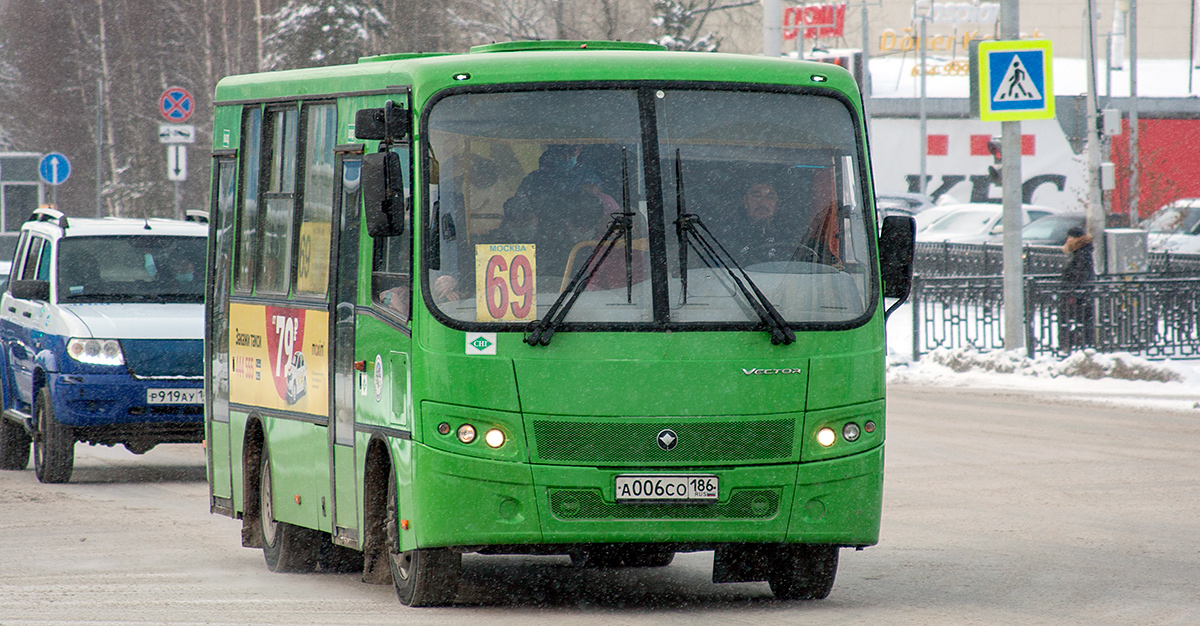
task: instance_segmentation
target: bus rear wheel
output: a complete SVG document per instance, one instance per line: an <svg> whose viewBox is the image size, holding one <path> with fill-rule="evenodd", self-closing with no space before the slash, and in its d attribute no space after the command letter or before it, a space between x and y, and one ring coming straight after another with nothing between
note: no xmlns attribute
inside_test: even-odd
<svg viewBox="0 0 1200 626"><path fill-rule="evenodd" d="M0 470L23 470L27 467L30 455L31 438L21 425L0 415Z"/></svg>
<svg viewBox="0 0 1200 626"><path fill-rule="evenodd" d="M399 546L399 511L396 482L394 475L389 479L386 527L389 563L393 583L400 602L408 606L418 607L441 606L451 604L456 597L461 565L461 554L447 548L415 549L401 552Z"/></svg>
<svg viewBox="0 0 1200 626"><path fill-rule="evenodd" d="M828 598L834 584L838 563L838 555L839 547L835 545L800 544L782 546L767 580L776 598L786 600L811 600Z"/></svg>
<svg viewBox="0 0 1200 626"><path fill-rule="evenodd" d="M259 475L260 518L261 540L265 561L270 571L282 573L291 572L300 573L313 571L317 563L321 546L319 532L275 520L274 516L273 493L273 484L268 453L264 448Z"/></svg>
<svg viewBox="0 0 1200 626"><path fill-rule="evenodd" d="M35 465L35 474L41 483L67 483L73 472L75 433L73 428L60 424L55 417L52 401L48 387L43 387L38 394L35 406L36 433L33 439L33 450Z"/></svg>

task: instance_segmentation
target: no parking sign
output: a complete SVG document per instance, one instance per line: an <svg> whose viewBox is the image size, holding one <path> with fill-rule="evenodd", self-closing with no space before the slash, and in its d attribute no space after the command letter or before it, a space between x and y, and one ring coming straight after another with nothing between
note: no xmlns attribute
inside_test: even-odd
<svg viewBox="0 0 1200 626"><path fill-rule="evenodd" d="M159 102L160 112L167 120L174 122L184 122L190 117L194 109L194 100L190 92L181 87L169 87L162 95Z"/></svg>

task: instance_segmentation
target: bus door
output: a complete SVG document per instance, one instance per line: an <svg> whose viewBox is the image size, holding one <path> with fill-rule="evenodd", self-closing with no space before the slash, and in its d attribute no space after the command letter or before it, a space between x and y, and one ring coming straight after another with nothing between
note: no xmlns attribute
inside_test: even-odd
<svg viewBox="0 0 1200 626"><path fill-rule="evenodd" d="M209 463L210 505L214 511L232 515L232 453L229 405L229 311L230 277L232 273L234 216L233 212L236 196L236 150L214 152L215 177L210 216L210 233L211 249L208 261L211 268L207 273L211 282L207 287L209 293L205 342L207 370L207 382L206 411L208 427L206 434Z"/></svg>
<svg viewBox="0 0 1200 626"><path fill-rule="evenodd" d="M361 144L338 146L336 185L335 235L332 239L333 251L330 257L333 262L331 274L334 284L332 335L333 339L332 415L331 444L332 449L331 484L333 495L333 541L340 545L359 548L357 492L355 462L355 345L358 257L359 253Z"/></svg>

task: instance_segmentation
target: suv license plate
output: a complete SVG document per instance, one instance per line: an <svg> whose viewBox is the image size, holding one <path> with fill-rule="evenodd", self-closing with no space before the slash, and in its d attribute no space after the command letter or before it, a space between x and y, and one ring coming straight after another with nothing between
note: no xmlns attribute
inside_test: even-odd
<svg viewBox="0 0 1200 626"><path fill-rule="evenodd" d="M203 389L199 388L192 389L190 388L149 388L146 393L146 400L147 404L156 405L171 404L201 404L203 401Z"/></svg>
<svg viewBox="0 0 1200 626"><path fill-rule="evenodd" d="M682 475L620 475L615 478L615 493L617 501L636 501L657 500L715 502L718 498L718 477L714 475L684 474Z"/></svg>

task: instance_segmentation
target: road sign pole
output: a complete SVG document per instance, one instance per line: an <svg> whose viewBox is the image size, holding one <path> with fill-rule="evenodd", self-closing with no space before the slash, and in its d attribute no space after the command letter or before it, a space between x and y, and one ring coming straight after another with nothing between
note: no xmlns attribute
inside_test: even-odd
<svg viewBox="0 0 1200 626"><path fill-rule="evenodd" d="M174 214L176 219L183 219L183 215L181 207L181 183L178 181L174 181Z"/></svg>
<svg viewBox="0 0 1200 626"><path fill-rule="evenodd" d="M1019 350L1025 348L1025 313L1023 273L1023 262L1021 254L1022 216L1021 121L1002 121L1001 126L1003 229L1002 243L1003 255L1004 343L1005 350ZM1004 0L1001 4L1001 38L1005 40L1020 39L1018 0ZM1053 94L1043 92L1043 96L1048 99L1053 98Z"/></svg>

